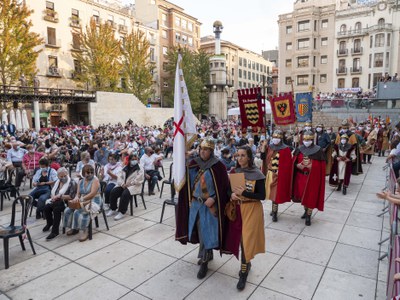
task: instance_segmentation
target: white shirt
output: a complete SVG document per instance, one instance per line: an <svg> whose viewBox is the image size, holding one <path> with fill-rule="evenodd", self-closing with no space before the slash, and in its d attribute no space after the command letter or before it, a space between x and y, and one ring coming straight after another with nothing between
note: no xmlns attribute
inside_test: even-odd
<svg viewBox="0 0 400 300"><path fill-rule="evenodd" d="M151 170L155 170L155 167L154 162L156 158L156 156L154 153L150 156L149 156L146 154L143 155L140 160L140 164L143 168L146 171Z"/></svg>

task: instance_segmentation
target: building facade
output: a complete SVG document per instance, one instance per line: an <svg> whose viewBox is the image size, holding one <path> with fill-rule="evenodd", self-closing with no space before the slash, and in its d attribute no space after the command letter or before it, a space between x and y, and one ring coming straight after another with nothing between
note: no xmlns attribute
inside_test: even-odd
<svg viewBox="0 0 400 300"><path fill-rule="evenodd" d="M166 69L167 65L167 53L170 48L175 47L186 47L194 51L199 49L200 43L200 26L201 24L196 18L185 13L184 9L170 2L163 0L135 0L135 16L145 24L156 29L158 33L158 45L160 72L160 76L159 81L161 89L160 97L162 102L164 92L168 89L168 78L171 74L168 74Z"/></svg>
<svg viewBox="0 0 400 300"><path fill-rule="evenodd" d="M246 49L227 41L221 40L221 54L225 56L226 60L226 76L227 80L226 91L228 95L228 105L237 105L237 94L234 92L239 89L262 86L263 76L271 75L273 63L267 60L261 55ZM211 54L215 54L215 38L212 36L201 37L201 44L200 48L206 52Z"/></svg>
<svg viewBox="0 0 400 300"><path fill-rule="evenodd" d="M334 88L352 88L364 91L373 89L381 78L387 74L392 75L400 71L399 59L400 55L399 50L400 6L397 1L375 1L359 4L351 0L347 5L341 5L336 13L336 25L335 27L336 35L334 62L333 66Z"/></svg>
<svg viewBox="0 0 400 300"><path fill-rule="evenodd" d="M335 18L336 0L299 0L294 3L294 9L291 13L280 15L278 20L279 28L279 81L278 88L279 92L291 92L293 83L294 92L307 92L311 91L320 92L330 92L332 88L332 83L333 79L331 73L333 61L333 47L335 28Z"/></svg>

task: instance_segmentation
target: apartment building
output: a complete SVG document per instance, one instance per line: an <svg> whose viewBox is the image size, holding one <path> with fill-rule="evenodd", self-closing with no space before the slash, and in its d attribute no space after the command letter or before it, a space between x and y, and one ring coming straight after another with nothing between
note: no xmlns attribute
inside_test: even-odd
<svg viewBox="0 0 400 300"><path fill-rule="evenodd" d="M355 1L351 1L346 5L339 7L336 13L336 24L335 29L336 41L334 44L333 83L335 88L352 88L362 90L369 90L376 86L381 77L387 73L390 75L400 71L400 64L399 59L400 55L399 38L400 16L400 3L395 0L390 1L374 1L358 3Z"/></svg>
<svg viewBox="0 0 400 300"><path fill-rule="evenodd" d="M200 45L200 28L201 24L198 19L186 13L183 8L164 0L135 0L135 16L148 26L150 26L156 29L158 33L158 50L160 54L159 58L160 70L160 75L161 97L163 97L163 93L168 87L168 79L169 75L166 71L167 61L166 56L170 47L186 47L194 51L199 49Z"/></svg>
<svg viewBox="0 0 400 300"><path fill-rule="evenodd" d="M294 8L293 12L280 15L278 20L279 30L279 81L278 88L279 92L288 92L292 90L292 83L295 92L306 92L310 91L319 92L331 92L333 83L332 68L334 57L335 18L336 0L299 0L294 3Z"/></svg>
<svg viewBox="0 0 400 300"><path fill-rule="evenodd" d="M246 49L228 41L221 40L221 54L226 56L226 64L228 103L237 101L237 96L235 92L237 89L250 88L262 85L263 76L267 76L271 74L273 65L273 63L267 60L261 55ZM210 54L215 54L215 36L206 36L201 38L201 44L199 48Z"/></svg>

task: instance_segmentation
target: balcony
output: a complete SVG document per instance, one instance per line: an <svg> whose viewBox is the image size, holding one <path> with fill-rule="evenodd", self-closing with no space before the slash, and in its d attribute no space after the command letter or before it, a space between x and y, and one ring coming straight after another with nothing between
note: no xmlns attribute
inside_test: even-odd
<svg viewBox="0 0 400 300"><path fill-rule="evenodd" d="M107 25L111 26L112 29L116 30L117 29L117 25L114 21L108 20L107 19L106 24L109 24Z"/></svg>
<svg viewBox="0 0 400 300"><path fill-rule="evenodd" d="M364 28L362 29L347 30L343 31L337 32L337 38L354 37L368 35L369 29L370 28Z"/></svg>
<svg viewBox="0 0 400 300"><path fill-rule="evenodd" d="M76 28L81 28L81 19L75 16L74 16L70 18L71 22L70 21L70 26Z"/></svg>
<svg viewBox="0 0 400 300"><path fill-rule="evenodd" d="M118 29L120 33L125 34L128 32L128 27L125 25L120 25L122 24L118 25Z"/></svg>
<svg viewBox="0 0 400 300"><path fill-rule="evenodd" d="M392 24L390 23L384 23L386 24L381 24L372 26L368 28L368 32L377 32L388 31L392 31Z"/></svg>
<svg viewBox="0 0 400 300"><path fill-rule="evenodd" d="M92 16L91 18L91 22L93 22L98 26L101 24L102 20L100 17L96 16Z"/></svg>
<svg viewBox="0 0 400 300"><path fill-rule="evenodd" d="M348 54L348 50L347 48L345 49L341 49L337 50L337 56L340 57L347 56Z"/></svg>
<svg viewBox="0 0 400 300"><path fill-rule="evenodd" d="M340 67L336 69L336 74L339 75L346 75L347 73L347 67Z"/></svg>
<svg viewBox="0 0 400 300"><path fill-rule="evenodd" d="M350 73L353 75L354 74L361 74L362 72L362 67L351 67L350 69Z"/></svg>
<svg viewBox="0 0 400 300"><path fill-rule="evenodd" d="M46 9L45 11L44 9L44 14L43 19L50 22L57 23L59 22L58 15L58 13L51 9Z"/></svg>
<svg viewBox="0 0 400 300"><path fill-rule="evenodd" d="M80 52L82 52L84 49L81 44L75 43L76 44L72 43L71 46L71 51Z"/></svg>
<svg viewBox="0 0 400 300"><path fill-rule="evenodd" d="M62 76L62 70L59 68L54 66L50 66L47 70L46 76L50 77L54 77L61 78Z"/></svg>
<svg viewBox="0 0 400 300"><path fill-rule="evenodd" d="M358 55L362 55L363 53L363 47L358 47L356 48L352 48L351 50L351 54L354 56Z"/></svg>
<svg viewBox="0 0 400 300"><path fill-rule="evenodd" d="M51 39L47 38L45 45L45 47L52 48L60 48L61 46L61 39Z"/></svg>

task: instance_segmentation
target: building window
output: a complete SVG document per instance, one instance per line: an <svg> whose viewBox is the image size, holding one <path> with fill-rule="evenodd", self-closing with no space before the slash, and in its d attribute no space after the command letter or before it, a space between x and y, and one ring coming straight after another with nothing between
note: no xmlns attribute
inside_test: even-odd
<svg viewBox="0 0 400 300"><path fill-rule="evenodd" d="M166 56L168 52L168 48L164 46L163 45L162 51L163 49L163 55Z"/></svg>
<svg viewBox="0 0 400 300"><path fill-rule="evenodd" d="M71 12L71 23L74 25L79 25L79 10L75 9L72 9Z"/></svg>
<svg viewBox="0 0 400 300"><path fill-rule="evenodd" d="M253 71L252 76L252 80L255 81L255 73Z"/></svg>
<svg viewBox="0 0 400 300"><path fill-rule="evenodd" d="M370 39L370 48L374 47L373 46L373 37L371 34Z"/></svg>
<svg viewBox="0 0 400 300"><path fill-rule="evenodd" d="M327 74L321 74L320 77L320 83L326 83L327 81Z"/></svg>
<svg viewBox="0 0 400 300"><path fill-rule="evenodd" d="M285 65L287 67L291 67L292 65L292 60L291 59L287 59Z"/></svg>
<svg viewBox="0 0 400 300"><path fill-rule="evenodd" d="M292 32L292 26L290 25L291 26L286 26L286 34L291 34Z"/></svg>
<svg viewBox="0 0 400 300"><path fill-rule="evenodd" d="M243 85L244 88L248 87L247 86L246 82L244 82Z"/></svg>
<svg viewBox="0 0 400 300"><path fill-rule="evenodd" d="M187 42L187 36L186 35L182 35L181 39L182 41L182 43L186 44Z"/></svg>
<svg viewBox="0 0 400 300"><path fill-rule="evenodd" d="M49 69L50 73L55 73L57 71L58 73L57 67L58 69L58 60L56 56L48 56Z"/></svg>
<svg viewBox="0 0 400 300"><path fill-rule="evenodd" d="M327 56L325 55L323 56L321 56L321 64L327 64L328 60Z"/></svg>
<svg viewBox="0 0 400 300"><path fill-rule="evenodd" d="M383 33L379 33L381 34L376 34L375 37L375 47L383 47L384 45L385 38L385 34Z"/></svg>
<svg viewBox="0 0 400 300"><path fill-rule="evenodd" d="M301 56L296 60L298 60L297 67L301 68L302 67L308 67L309 65L309 57L307 56Z"/></svg>
<svg viewBox="0 0 400 300"><path fill-rule="evenodd" d="M256 70L259 71L259 63L256 63Z"/></svg>
<svg viewBox="0 0 400 300"><path fill-rule="evenodd" d="M344 59L340 59L339 62L339 73L345 73L346 71L346 60Z"/></svg>
<svg viewBox="0 0 400 300"><path fill-rule="evenodd" d="M338 88L344 88L345 86L345 79L343 78L339 78L338 81Z"/></svg>
<svg viewBox="0 0 400 300"><path fill-rule="evenodd" d="M361 31L362 27L361 22L357 22L355 25L355 32L357 33L361 33Z"/></svg>
<svg viewBox="0 0 400 300"><path fill-rule="evenodd" d="M243 70L243 78L246 79L247 79L247 71L245 70Z"/></svg>
<svg viewBox="0 0 400 300"><path fill-rule="evenodd" d="M387 35L387 46L390 46L391 42L391 35L389 32Z"/></svg>
<svg viewBox="0 0 400 300"><path fill-rule="evenodd" d="M328 19L325 19L321 21L321 28L324 29L328 28Z"/></svg>
<svg viewBox="0 0 400 300"><path fill-rule="evenodd" d="M328 44L328 37L323 37L325 38L321 38L321 46L327 46Z"/></svg>
<svg viewBox="0 0 400 300"><path fill-rule="evenodd" d="M178 43L181 39L181 37L180 33L177 33L176 31L175 35L175 39Z"/></svg>
<svg viewBox="0 0 400 300"><path fill-rule="evenodd" d="M386 68L389 68L389 52L386 52L386 56L385 65Z"/></svg>
<svg viewBox="0 0 400 300"><path fill-rule="evenodd" d="M56 45L56 30L55 28L47 27L47 44L50 45Z"/></svg>
<svg viewBox="0 0 400 300"><path fill-rule="evenodd" d="M77 60L73 60L74 66L74 73L77 74L81 74L81 65L79 61Z"/></svg>
<svg viewBox="0 0 400 300"><path fill-rule="evenodd" d="M247 59L244 58L243 61L243 67L247 67Z"/></svg>
<svg viewBox="0 0 400 300"><path fill-rule="evenodd" d="M309 48L309 38L305 38L307 39L300 39L299 38L297 47L300 51L300 49L305 49Z"/></svg>
<svg viewBox="0 0 400 300"><path fill-rule="evenodd" d="M175 17L175 25L179 27L181 26L181 19L179 17Z"/></svg>
<svg viewBox="0 0 400 300"><path fill-rule="evenodd" d="M359 39L355 39L354 42L354 46L353 44L354 48L354 53L361 53L361 40Z"/></svg>
<svg viewBox="0 0 400 300"><path fill-rule="evenodd" d="M301 86L306 85L308 85L309 84L308 79L308 75L298 75L297 78L297 85Z"/></svg>
<svg viewBox="0 0 400 300"><path fill-rule="evenodd" d="M54 11L54 3L49 1L46 1L46 10L49 10Z"/></svg>
<svg viewBox="0 0 400 300"><path fill-rule="evenodd" d="M356 78L352 78L352 88L358 88L359 86L359 79L357 76Z"/></svg>
<svg viewBox="0 0 400 300"><path fill-rule="evenodd" d="M346 41L341 41L339 45L339 54L343 55L346 54L347 54L347 48Z"/></svg>
<svg viewBox="0 0 400 300"><path fill-rule="evenodd" d="M154 48L150 48L149 51L150 61L155 62L155 50Z"/></svg>
<svg viewBox="0 0 400 300"><path fill-rule="evenodd" d="M168 26L167 15L166 14L162 14L162 23L164 26Z"/></svg>
<svg viewBox="0 0 400 300"><path fill-rule="evenodd" d="M184 19L182 19L181 22L181 27L186 30L187 26L187 21Z"/></svg>
<svg viewBox="0 0 400 300"><path fill-rule="evenodd" d="M310 21L308 20L304 21L302 21L298 22L298 32L306 31L310 30Z"/></svg>
<svg viewBox="0 0 400 300"><path fill-rule="evenodd" d="M286 85L290 85L292 80L291 77L285 77L285 83Z"/></svg>
<svg viewBox="0 0 400 300"><path fill-rule="evenodd" d="M242 69L239 69L238 72L238 78L242 78Z"/></svg>
<svg viewBox="0 0 400 300"><path fill-rule="evenodd" d="M234 76L234 68L232 68L231 71L231 75Z"/></svg>
<svg viewBox="0 0 400 300"><path fill-rule="evenodd" d="M193 30L193 23L192 22L188 22L188 27L187 27L190 32L194 31Z"/></svg>
<svg viewBox="0 0 400 300"><path fill-rule="evenodd" d="M162 30L162 38L168 39L167 38L167 31L166 30Z"/></svg>
<svg viewBox="0 0 400 300"><path fill-rule="evenodd" d="M73 49L79 49L81 48L80 39L80 35L79 33L73 32L72 35L72 45Z"/></svg>
<svg viewBox="0 0 400 300"><path fill-rule="evenodd" d="M100 20L100 16L99 18L100 14L99 11L95 10L93 10L93 14L92 19L94 20L96 24L99 24Z"/></svg>
<svg viewBox="0 0 400 300"><path fill-rule="evenodd" d="M360 69L360 58L357 58L353 59L353 71L359 71Z"/></svg>
<svg viewBox="0 0 400 300"><path fill-rule="evenodd" d="M345 24L342 24L340 27L340 31L341 33L345 33L347 28Z"/></svg>
<svg viewBox="0 0 400 300"><path fill-rule="evenodd" d="M381 29L385 27L385 20L386 19L382 18L378 20L378 28Z"/></svg>
<svg viewBox="0 0 400 300"><path fill-rule="evenodd" d="M194 38L190 37L188 39L188 44L189 46L193 46L193 39Z"/></svg>
<svg viewBox="0 0 400 300"><path fill-rule="evenodd" d="M240 56L239 61L239 66L242 66L243 62L243 60Z"/></svg>
<svg viewBox="0 0 400 300"><path fill-rule="evenodd" d="M383 53L375 53L374 56L374 67L383 67Z"/></svg>

